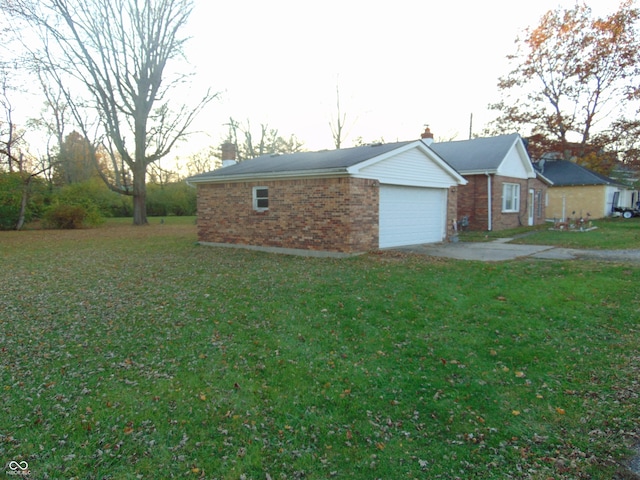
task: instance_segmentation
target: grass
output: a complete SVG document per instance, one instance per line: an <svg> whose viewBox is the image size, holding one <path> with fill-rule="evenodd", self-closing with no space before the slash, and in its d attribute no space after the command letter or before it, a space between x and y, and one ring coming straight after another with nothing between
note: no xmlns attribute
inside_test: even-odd
<svg viewBox="0 0 640 480"><path fill-rule="evenodd" d="M624 219L620 217L592 221L591 226L596 228L584 231L576 230L552 230L553 224L547 224L534 227L523 227L515 229L487 232L472 231L460 233L460 240L471 242L491 241L500 238L514 238L513 243L548 245L570 248L587 249L610 249L615 250L640 248L640 218Z"/></svg>
<svg viewBox="0 0 640 480"><path fill-rule="evenodd" d="M611 263L526 260L489 264L388 253L341 260L296 257L197 246L193 221L170 218L143 228L116 221L94 230L0 232L2 289L0 307L0 462L27 461L35 478L98 479L179 478L236 479L331 478L526 478L537 479L612 478L638 432L640 386L638 266Z"/></svg>

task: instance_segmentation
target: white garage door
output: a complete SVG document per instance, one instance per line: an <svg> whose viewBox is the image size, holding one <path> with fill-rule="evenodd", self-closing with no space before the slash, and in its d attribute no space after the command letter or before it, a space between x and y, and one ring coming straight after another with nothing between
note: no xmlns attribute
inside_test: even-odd
<svg viewBox="0 0 640 480"><path fill-rule="evenodd" d="M444 238L446 217L446 189L425 188L383 185L380 189L379 228L379 247L384 248L415 244L441 242Z"/></svg>

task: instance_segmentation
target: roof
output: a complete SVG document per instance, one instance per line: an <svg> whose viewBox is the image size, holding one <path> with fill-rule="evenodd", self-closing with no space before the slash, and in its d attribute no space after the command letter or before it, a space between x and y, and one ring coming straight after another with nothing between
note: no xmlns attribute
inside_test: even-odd
<svg viewBox="0 0 640 480"><path fill-rule="evenodd" d="M261 156L209 172L194 176L187 180L191 183L195 183L231 177L269 176L269 174L286 174L298 173L302 174L321 173L346 173L348 168L360 163L392 151L409 144L417 142L407 141L387 144L378 144L335 150L325 150L314 152L302 152L287 154L265 155Z"/></svg>
<svg viewBox="0 0 640 480"><path fill-rule="evenodd" d="M543 177L551 182L553 186L572 186L595 185L621 185L617 181L588 169L573 162L565 160L540 160L534 164L534 167Z"/></svg>
<svg viewBox="0 0 640 480"><path fill-rule="evenodd" d="M468 183L462 176L426 144L419 140L382 144L377 144L343 149L275 155L265 155L229 166L188 178L187 182L191 184L206 183L216 183L262 179L272 179L337 176L354 176L359 177L372 175L370 168L386 160L410 151L419 151L434 164L438 166L440 172L458 184ZM400 181L399 177L404 177L401 181L420 186L421 181L415 177L417 172L409 171L405 168L399 170L396 175L379 177L380 181Z"/></svg>
<svg viewBox="0 0 640 480"><path fill-rule="evenodd" d="M430 145L432 149L442 157L453 167L462 174L483 171L495 173L501 165L508 153L521 138L519 134L509 134L491 137L471 139L469 140L434 143Z"/></svg>

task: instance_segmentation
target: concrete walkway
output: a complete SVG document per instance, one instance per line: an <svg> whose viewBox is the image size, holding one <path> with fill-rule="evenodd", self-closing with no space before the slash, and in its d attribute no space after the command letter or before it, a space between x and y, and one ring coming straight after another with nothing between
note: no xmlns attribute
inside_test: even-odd
<svg viewBox="0 0 640 480"><path fill-rule="evenodd" d="M409 252L438 257L443 257L464 260L470 260L490 262L496 262L528 257L538 259L561 260L571 260L581 258L589 258L610 261L640 263L640 250L585 250L562 248L552 246L534 245L510 244L513 238L503 238L488 242L463 242L415 245L395 248L393 250Z"/></svg>

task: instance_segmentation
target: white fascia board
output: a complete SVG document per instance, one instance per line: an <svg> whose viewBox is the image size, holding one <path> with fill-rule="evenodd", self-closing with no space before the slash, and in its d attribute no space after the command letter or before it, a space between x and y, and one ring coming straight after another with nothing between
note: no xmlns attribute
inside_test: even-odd
<svg viewBox="0 0 640 480"><path fill-rule="evenodd" d="M480 169L478 170L464 170L460 172L463 175L497 175L498 173L496 169Z"/></svg>
<svg viewBox="0 0 640 480"><path fill-rule="evenodd" d="M554 184L554 182L550 179L546 177L541 173L536 171L536 177L539 177L543 182L548 184L549 186L553 186Z"/></svg>
<svg viewBox="0 0 640 480"><path fill-rule="evenodd" d="M370 178L360 174L360 170L405 152L412 149L418 149L433 161L455 179L458 184L465 185L469 182L439 156L436 152L426 145L421 140L417 140L408 144L352 166L347 168L347 172L357 178Z"/></svg>

